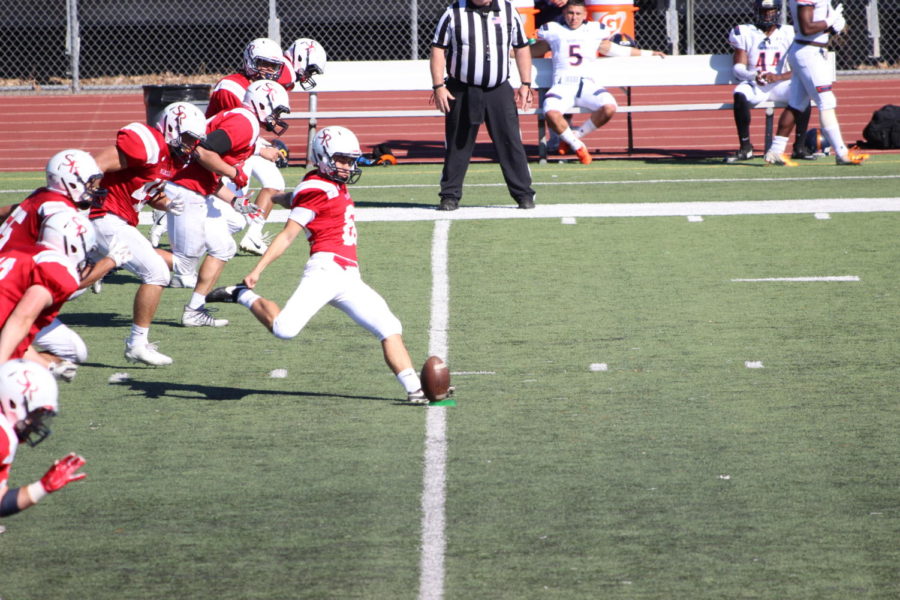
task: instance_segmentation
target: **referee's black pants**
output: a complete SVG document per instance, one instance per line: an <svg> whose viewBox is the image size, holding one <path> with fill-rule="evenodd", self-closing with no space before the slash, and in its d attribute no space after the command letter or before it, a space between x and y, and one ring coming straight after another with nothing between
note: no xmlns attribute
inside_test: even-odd
<svg viewBox="0 0 900 600"><path fill-rule="evenodd" d="M440 186L440 197L458 201L462 196L463 183L475 145L476 138L482 122L486 124L496 152L511 197L520 205L533 203L535 193L531 186L531 174L521 137L514 93L508 81L490 90L467 85L450 78L446 85L455 99L450 102L450 110L445 119L445 135L446 151Z"/></svg>

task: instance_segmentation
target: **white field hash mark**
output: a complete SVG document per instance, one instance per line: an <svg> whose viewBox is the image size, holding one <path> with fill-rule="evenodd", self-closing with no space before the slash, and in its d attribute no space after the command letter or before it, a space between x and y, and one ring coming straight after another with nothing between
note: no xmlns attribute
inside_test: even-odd
<svg viewBox="0 0 900 600"><path fill-rule="evenodd" d="M843 276L822 276L800 277L783 277L761 278L739 278L731 279L731 282L860 282L860 277L851 275L845 275Z"/></svg>
<svg viewBox="0 0 900 600"><path fill-rule="evenodd" d="M444 591L446 537L445 525L447 437L446 432L447 426L446 407L427 407L422 498L421 502L422 516L419 600L442 600ZM449 293L448 254L450 220L440 220L435 222L431 256L432 284L431 315L429 338L429 354L448 359Z"/></svg>

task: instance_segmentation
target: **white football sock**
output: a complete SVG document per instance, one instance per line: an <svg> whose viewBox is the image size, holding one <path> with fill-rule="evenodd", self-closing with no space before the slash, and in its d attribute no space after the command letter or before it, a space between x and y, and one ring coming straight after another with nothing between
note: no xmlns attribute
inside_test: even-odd
<svg viewBox="0 0 900 600"><path fill-rule="evenodd" d="M140 345L148 343L148 336L149 328L141 327L132 323L131 334L128 341L129 345Z"/></svg>
<svg viewBox="0 0 900 600"><path fill-rule="evenodd" d="M255 301L261 297L251 289L245 289L239 293L237 299L238 303L247 308L250 309Z"/></svg>
<svg viewBox="0 0 900 600"><path fill-rule="evenodd" d="M568 128L560 134L560 138L568 144L572 150L576 150L584 145L580 140L576 134L570 129L572 128Z"/></svg>
<svg viewBox="0 0 900 600"><path fill-rule="evenodd" d="M596 130L597 126L593 123L592 119L588 118L578 129L575 134L580 138L583 137Z"/></svg>
<svg viewBox="0 0 900 600"><path fill-rule="evenodd" d="M777 136L776 134L773 138L769 151L779 155L785 153L786 148L789 138L785 136Z"/></svg>
<svg viewBox="0 0 900 600"><path fill-rule="evenodd" d="M421 381L413 368L407 368L396 375L396 377L407 393L415 392L421 389Z"/></svg>
<svg viewBox="0 0 900 600"><path fill-rule="evenodd" d="M188 304L188 307L195 310L202 308L205 304L206 297L204 294L200 294L194 291Z"/></svg>

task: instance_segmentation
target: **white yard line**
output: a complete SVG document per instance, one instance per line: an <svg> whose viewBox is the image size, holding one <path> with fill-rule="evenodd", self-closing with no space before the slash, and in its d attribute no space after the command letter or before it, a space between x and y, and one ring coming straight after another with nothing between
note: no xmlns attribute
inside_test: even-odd
<svg viewBox="0 0 900 600"><path fill-rule="evenodd" d="M446 545L445 522L447 440L447 422L446 407L434 406L426 408L426 426L422 502L422 519L419 600L439 600L443 598L445 568L444 564ZM448 257L448 247L450 220L435 221L432 245L432 288L429 354L448 359L449 292Z"/></svg>
<svg viewBox="0 0 900 600"><path fill-rule="evenodd" d="M731 279L732 282L860 282L860 277L851 275L843 276L817 276L785 277L755 278L739 278Z"/></svg>
<svg viewBox="0 0 900 600"><path fill-rule="evenodd" d="M533 210L519 210L514 205L500 206L464 206L450 213L438 211L433 207L424 207L356 208L356 218L357 222L381 222L510 219L601 217L672 217L790 214L889 212L900 212L900 198L844 198L836 199L779 200L763 201L626 203L576 204L540 204ZM270 213L268 223L285 223L289 210L279 209ZM150 225L151 211L141 211L140 224Z"/></svg>

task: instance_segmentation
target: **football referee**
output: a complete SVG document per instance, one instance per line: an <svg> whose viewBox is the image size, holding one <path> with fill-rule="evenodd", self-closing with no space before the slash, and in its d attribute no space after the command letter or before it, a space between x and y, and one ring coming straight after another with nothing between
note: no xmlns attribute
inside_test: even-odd
<svg viewBox="0 0 900 600"><path fill-rule="evenodd" d="M531 175L521 137L516 106L526 111L532 104L531 74L532 68L529 44L522 22L509 0L456 0L445 11L438 22L431 48L430 67L433 85L433 100L438 109L445 114L445 158L440 185L440 210L457 210L462 194L462 186L481 123L485 123L494 145L509 192L521 209L534 208L534 191L531 186ZM508 81L510 65L509 56L512 49L522 85L515 93Z"/></svg>

